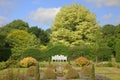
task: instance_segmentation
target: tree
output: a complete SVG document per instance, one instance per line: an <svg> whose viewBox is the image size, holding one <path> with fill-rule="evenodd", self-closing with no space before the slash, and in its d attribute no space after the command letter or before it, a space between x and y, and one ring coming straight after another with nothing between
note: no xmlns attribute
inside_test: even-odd
<svg viewBox="0 0 120 80"><path fill-rule="evenodd" d="M102 34L104 40L104 44L105 42L107 46L111 49L114 54L115 50L115 35L116 27L114 25L108 24L106 26L105 24L102 28L102 32L103 36Z"/></svg>
<svg viewBox="0 0 120 80"><path fill-rule="evenodd" d="M32 26L34 27L30 27L28 30L28 32L33 34L36 35L37 39L38 37L41 42L41 44L46 45L49 41L50 40L49 37L48 33L45 31L41 29L36 26Z"/></svg>
<svg viewBox="0 0 120 80"><path fill-rule="evenodd" d="M15 20L8 24L3 27L7 27L11 29L18 29L23 30L27 30L29 27L28 23L27 23L22 20L19 19Z"/></svg>
<svg viewBox="0 0 120 80"><path fill-rule="evenodd" d="M17 54L18 56L24 52L26 50L30 48L38 48L40 44L38 40L35 36L35 35L30 34L27 32L23 30L18 30L14 31L12 33L8 34L7 39L7 40L11 46L12 48L12 53L14 53L13 56L15 53L15 57Z"/></svg>
<svg viewBox="0 0 120 80"><path fill-rule="evenodd" d="M54 43L60 43L64 44L68 46L73 46L85 44L89 44L94 43L94 37L96 32L98 28L98 25L96 21L96 16L87 9L86 8L82 6L77 4L72 4L74 5L64 6L63 9L62 7L60 11L57 15L55 19L54 25L53 23L51 30L52 30L51 38L51 42Z"/></svg>
<svg viewBox="0 0 120 80"><path fill-rule="evenodd" d="M29 27L28 23L25 22L19 19L17 20L15 20L0 28L0 38L2 39L0 39L2 42L2 47L9 47L9 44L5 42L5 38L6 38L8 34L15 30L27 30Z"/></svg>
<svg viewBox="0 0 120 80"><path fill-rule="evenodd" d="M116 61L119 62L120 62L120 40L117 40L115 48L116 50Z"/></svg>
<svg viewBox="0 0 120 80"><path fill-rule="evenodd" d="M115 32L115 43L116 41L115 45L115 49L116 55L115 54L116 58L116 61L119 62L120 62L120 24L118 25L117 26Z"/></svg>

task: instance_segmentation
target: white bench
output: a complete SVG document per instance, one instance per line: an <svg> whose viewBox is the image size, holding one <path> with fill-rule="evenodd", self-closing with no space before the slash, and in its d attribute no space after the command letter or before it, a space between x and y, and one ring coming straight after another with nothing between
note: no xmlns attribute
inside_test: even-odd
<svg viewBox="0 0 120 80"><path fill-rule="evenodd" d="M63 62L67 61L67 56L61 55L55 55L54 57L53 55L51 59L54 63L54 61L57 62Z"/></svg>

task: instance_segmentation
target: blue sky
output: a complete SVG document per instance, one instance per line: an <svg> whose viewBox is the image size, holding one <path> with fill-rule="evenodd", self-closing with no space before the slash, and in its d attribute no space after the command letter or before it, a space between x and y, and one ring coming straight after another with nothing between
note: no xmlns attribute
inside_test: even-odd
<svg viewBox="0 0 120 80"><path fill-rule="evenodd" d="M120 0L0 0L0 26L2 26L16 19L20 19L24 20L24 21L29 23L30 26L37 26L43 29L51 28L50 27L50 26L54 20L56 14L59 12L60 8L66 5L74 4L75 3L79 3L79 4L84 6L89 9L92 13L96 14L96 19L100 26L102 26L106 24L111 24L116 25L120 24Z"/></svg>

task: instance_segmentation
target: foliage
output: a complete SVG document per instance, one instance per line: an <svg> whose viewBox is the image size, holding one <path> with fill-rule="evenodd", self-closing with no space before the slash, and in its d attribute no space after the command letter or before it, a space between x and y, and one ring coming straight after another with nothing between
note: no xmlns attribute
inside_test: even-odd
<svg viewBox="0 0 120 80"><path fill-rule="evenodd" d="M44 78L47 79L56 79L56 74L52 68L47 68L44 72Z"/></svg>
<svg viewBox="0 0 120 80"><path fill-rule="evenodd" d="M37 60L31 57L27 57L23 59L22 59L19 64L20 64L21 67L25 67L25 68L35 65L37 62Z"/></svg>
<svg viewBox="0 0 120 80"><path fill-rule="evenodd" d="M69 64L65 64L64 67L64 69L69 69L73 67Z"/></svg>
<svg viewBox="0 0 120 80"><path fill-rule="evenodd" d="M44 57L44 53L38 49L36 48L33 48L25 50L23 54L21 55L21 59L25 58L26 57L32 57L36 59L38 61L44 60L43 55Z"/></svg>
<svg viewBox="0 0 120 80"><path fill-rule="evenodd" d="M35 76L35 80L40 80L40 76L39 67L39 63L36 64Z"/></svg>
<svg viewBox="0 0 120 80"><path fill-rule="evenodd" d="M77 70L73 69L75 68L71 68L67 70L69 71L67 72L65 77L68 79L74 79L79 78L79 74L78 74Z"/></svg>
<svg viewBox="0 0 120 80"><path fill-rule="evenodd" d="M34 66L30 66L27 70L27 76L34 77L35 75L35 71L36 67Z"/></svg>
<svg viewBox="0 0 120 80"><path fill-rule="evenodd" d="M13 29L26 30L30 27L29 26L28 23L27 23L22 20L18 19L19 20L15 20L4 26L5 27Z"/></svg>
<svg viewBox="0 0 120 80"><path fill-rule="evenodd" d="M8 67L8 64L5 62L0 62L0 70L4 69Z"/></svg>
<svg viewBox="0 0 120 80"><path fill-rule="evenodd" d="M41 51L43 51L47 49L47 46L41 45L40 48Z"/></svg>
<svg viewBox="0 0 120 80"><path fill-rule="evenodd" d="M117 40L115 47L116 53L116 61L119 62L120 62L120 40Z"/></svg>
<svg viewBox="0 0 120 80"><path fill-rule="evenodd" d="M95 68L93 63L91 66L90 76L90 80L95 80Z"/></svg>
<svg viewBox="0 0 120 80"><path fill-rule="evenodd" d="M55 21L52 26L51 30L52 30L51 38L51 42L54 43L60 43L64 44L68 46L76 46L76 45L78 46L82 44L88 44L86 45L93 43L96 31L97 31L98 27L98 25L96 21L96 16L83 6L82 6L78 4L75 4L71 5L65 6L61 8L59 13L56 16Z"/></svg>
<svg viewBox="0 0 120 80"><path fill-rule="evenodd" d="M0 48L0 62L3 61L9 60L7 59L11 56L11 52L10 48Z"/></svg>
<svg viewBox="0 0 120 80"><path fill-rule="evenodd" d="M85 45L80 45L82 46L71 47L68 55L70 56L68 56L70 60L74 60L75 59L79 57L77 56L83 56L84 57L91 58L92 56L91 51L90 53L90 48L89 47Z"/></svg>
<svg viewBox="0 0 120 80"><path fill-rule="evenodd" d="M100 62L95 65L98 67L115 67L115 64L112 62Z"/></svg>
<svg viewBox="0 0 120 80"><path fill-rule="evenodd" d="M84 66L90 64L90 62L87 58L83 57L80 57L75 60L76 64L80 66Z"/></svg>
<svg viewBox="0 0 120 80"><path fill-rule="evenodd" d="M66 46L62 44L56 44L54 45L50 47L49 46L46 52L45 57L48 61L48 58L52 57L50 56L58 55L62 55L60 54L64 55L68 55L69 53L69 47Z"/></svg>
<svg viewBox="0 0 120 80"><path fill-rule="evenodd" d="M112 50L109 48L101 47L103 48L99 48L97 52L99 62L100 61L110 61L111 60Z"/></svg>
<svg viewBox="0 0 120 80"><path fill-rule="evenodd" d="M39 37L39 39L43 45L47 45L47 43L48 43L50 39L49 40L49 36L47 32L41 29L36 26L32 26L34 27L30 27L28 30L28 32L34 34L38 39Z"/></svg>
<svg viewBox="0 0 120 80"><path fill-rule="evenodd" d="M90 75L91 67L89 66L83 66L81 69L81 75L89 77Z"/></svg>
<svg viewBox="0 0 120 80"><path fill-rule="evenodd" d="M106 25L105 24L102 28L101 26L102 30L101 29L102 33L102 38L103 36L102 40L103 39L105 44L107 44L107 45L111 50L113 55L114 54L115 56L115 45L116 41L114 40L118 37L114 36L119 33L116 32L117 27L113 25L109 24Z"/></svg>
<svg viewBox="0 0 120 80"><path fill-rule="evenodd" d="M25 31L21 30L17 30L15 31L14 31L7 36L7 42L11 44L12 48L13 58L15 56L17 59L19 56L20 55L26 50L30 48L37 48L40 44L38 40L35 36L30 34Z"/></svg>

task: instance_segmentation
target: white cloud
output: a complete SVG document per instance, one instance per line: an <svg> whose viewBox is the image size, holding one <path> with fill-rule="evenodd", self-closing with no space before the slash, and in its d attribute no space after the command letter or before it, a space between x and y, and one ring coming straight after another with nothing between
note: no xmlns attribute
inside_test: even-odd
<svg viewBox="0 0 120 80"><path fill-rule="evenodd" d="M35 11L31 12L29 16L27 17L28 19L33 21L39 24L49 24L53 22L56 15L60 10L60 8L40 8Z"/></svg>
<svg viewBox="0 0 120 80"><path fill-rule="evenodd" d="M105 6L120 6L120 0L85 0L92 3L95 3L98 7Z"/></svg>
<svg viewBox="0 0 120 80"><path fill-rule="evenodd" d="M105 14L102 19L102 21L107 22L112 18L112 14L110 12L109 14Z"/></svg>
<svg viewBox="0 0 120 80"><path fill-rule="evenodd" d="M0 27L1 27L5 24L7 19L5 17L1 16L0 17Z"/></svg>
<svg viewBox="0 0 120 80"><path fill-rule="evenodd" d="M120 16L118 18L117 16L116 22L115 20L116 24L120 24Z"/></svg>
<svg viewBox="0 0 120 80"><path fill-rule="evenodd" d="M0 0L0 7L8 6L13 5L13 2L8 0Z"/></svg>

